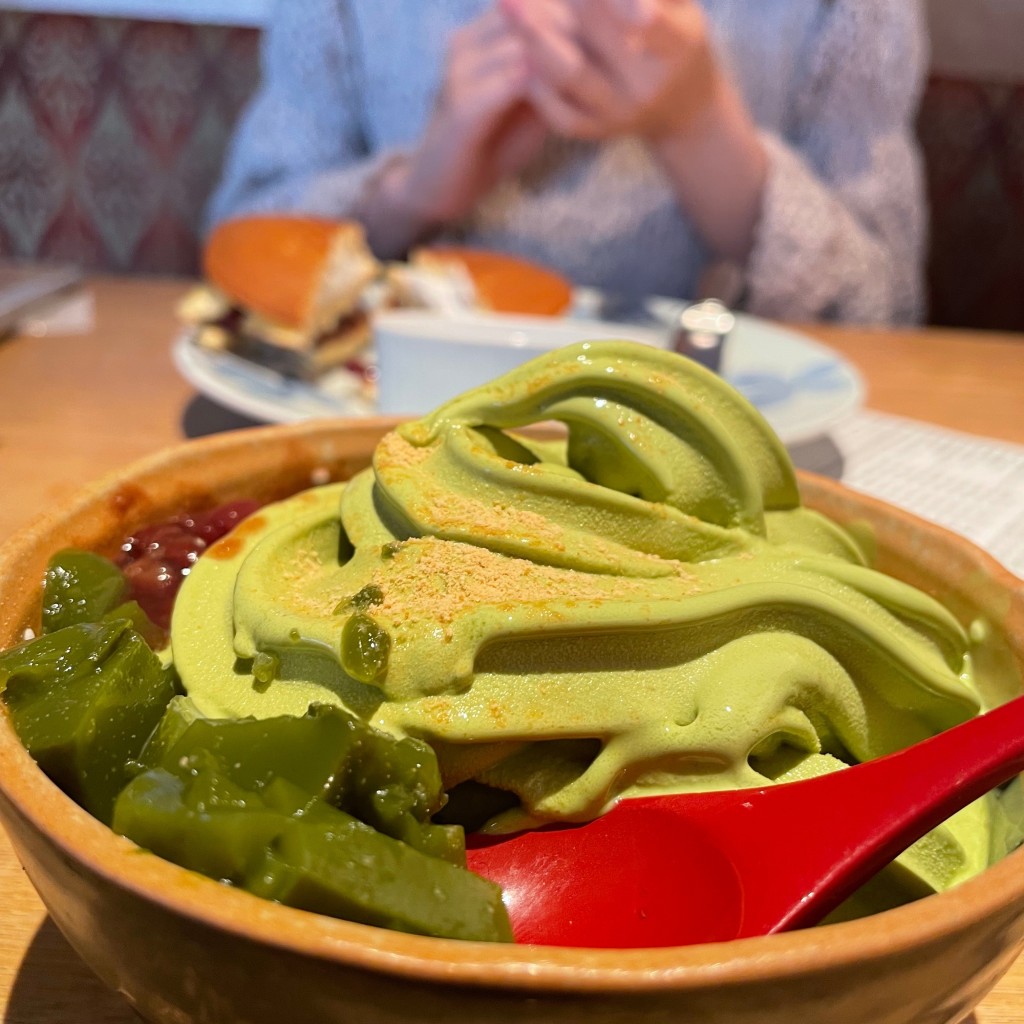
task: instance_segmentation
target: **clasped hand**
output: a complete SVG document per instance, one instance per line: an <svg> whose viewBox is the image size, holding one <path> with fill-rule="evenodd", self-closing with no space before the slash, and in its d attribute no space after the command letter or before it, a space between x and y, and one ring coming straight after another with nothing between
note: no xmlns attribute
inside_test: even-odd
<svg viewBox="0 0 1024 1024"><path fill-rule="evenodd" d="M493 6L452 35L435 109L420 142L384 184L378 204L405 233L393 231L390 247L396 249L434 227L463 218L500 182L521 172L537 155L549 135L595 141L624 136L639 137L654 150L684 146L711 121L729 122L729 112L719 116L734 97L716 62L703 10L695 0L496 0Z"/></svg>
<svg viewBox="0 0 1024 1024"><path fill-rule="evenodd" d="M574 138L598 140L629 134L650 140L682 133L711 100L718 76L702 8L693 0L499 0L499 6L524 44L529 72L526 84L527 96L547 126L555 133Z"/></svg>

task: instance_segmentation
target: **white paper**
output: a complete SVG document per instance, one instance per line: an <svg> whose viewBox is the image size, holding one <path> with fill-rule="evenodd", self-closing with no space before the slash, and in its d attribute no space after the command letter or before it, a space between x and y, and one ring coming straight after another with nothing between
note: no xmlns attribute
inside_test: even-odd
<svg viewBox="0 0 1024 1024"><path fill-rule="evenodd" d="M966 537L993 555L1018 576L1024 577L1024 446L957 432L917 421L873 412L860 412L834 430L831 436L843 456L842 481L851 487L904 508Z"/></svg>
<svg viewBox="0 0 1024 1024"><path fill-rule="evenodd" d="M91 333L95 328L95 299L91 290L86 289L56 300L45 308L27 319L19 327L19 333L27 336L40 337L57 337Z"/></svg>

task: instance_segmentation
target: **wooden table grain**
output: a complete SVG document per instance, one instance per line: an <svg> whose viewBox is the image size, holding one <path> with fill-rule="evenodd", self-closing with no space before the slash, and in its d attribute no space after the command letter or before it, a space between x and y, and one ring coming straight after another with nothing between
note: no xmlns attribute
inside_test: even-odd
<svg viewBox="0 0 1024 1024"><path fill-rule="evenodd" d="M197 395L173 368L169 348L178 328L173 309L189 283L175 280L100 278L89 283L97 305L94 329L85 334L34 338L17 336L0 342L0 539L66 500L84 483L159 449L199 434L243 425L247 422ZM803 328L835 350L861 371L868 386L868 407L986 436L1024 444L1024 336L944 330L895 330L815 326ZM14 1024L127 1024L138 1019L117 994L107 991L73 953L45 913L5 838L0 834L0 1023ZM1024 959L1016 965L976 1011L974 1024L1024 1024Z"/></svg>

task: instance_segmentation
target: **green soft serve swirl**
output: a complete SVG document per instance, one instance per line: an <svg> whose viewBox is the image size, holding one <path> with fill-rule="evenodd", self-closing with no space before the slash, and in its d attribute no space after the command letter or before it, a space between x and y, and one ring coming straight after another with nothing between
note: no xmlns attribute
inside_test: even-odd
<svg viewBox="0 0 1024 1024"><path fill-rule="evenodd" d="M850 535L801 503L788 453L757 411L722 379L679 356L630 342L581 343L552 352L393 431L379 443L371 467L347 483L314 488L263 509L198 561L180 591L172 623L173 661L198 712L213 717L301 714L314 702L338 703L388 733L420 737L436 748L447 788L471 778L517 795L518 805L490 822L494 831L597 816L619 798L689 790L747 787L807 777L889 753L965 720L981 710L965 629L932 597L869 568ZM925 838L888 873L893 900L954 883L988 865L991 802L983 799ZM534 424L562 425L546 434L521 430Z"/></svg>

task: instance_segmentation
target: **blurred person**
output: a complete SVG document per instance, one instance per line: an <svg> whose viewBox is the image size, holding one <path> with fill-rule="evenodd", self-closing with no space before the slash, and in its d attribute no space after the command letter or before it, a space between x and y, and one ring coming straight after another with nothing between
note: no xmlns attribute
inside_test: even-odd
<svg viewBox="0 0 1024 1024"><path fill-rule="evenodd" d="M922 180L912 128L924 72L924 30L917 0L421 0L279 0L264 35L262 84L240 123L209 212L210 222L250 212L297 212L360 220L378 257L397 258L422 241L450 241L511 252L548 264L573 280L620 295L692 298L712 292L755 314L797 320L911 323L920 316L925 222Z"/></svg>

